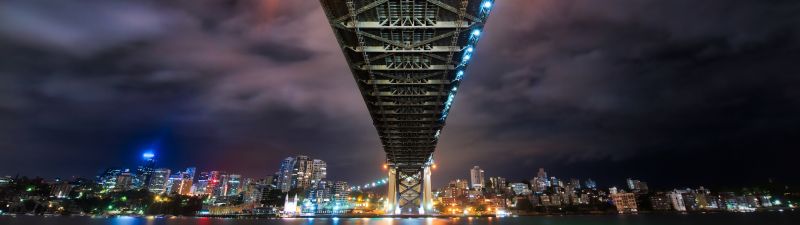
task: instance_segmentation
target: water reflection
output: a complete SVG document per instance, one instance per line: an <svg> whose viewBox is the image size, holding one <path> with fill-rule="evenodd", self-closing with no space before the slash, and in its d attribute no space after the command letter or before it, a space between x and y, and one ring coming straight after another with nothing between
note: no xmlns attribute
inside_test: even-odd
<svg viewBox="0 0 800 225"><path fill-rule="evenodd" d="M415 219L403 218L307 218L285 219L231 219L195 218L122 217L110 218L68 217L0 216L0 225L496 225L502 225L506 224L515 225L643 225L746 225L760 224L781 225L796 225L800 218L798 214L767 214L723 214L701 215L645 215L623 216L562 216L493 218L467 217L439 218L419 218Z"/></svg>

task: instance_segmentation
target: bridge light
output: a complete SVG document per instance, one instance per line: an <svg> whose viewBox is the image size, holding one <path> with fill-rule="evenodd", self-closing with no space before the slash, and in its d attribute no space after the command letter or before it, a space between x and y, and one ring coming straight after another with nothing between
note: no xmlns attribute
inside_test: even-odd
<svg viewBox="0 0 800 225"><path fill-rule="evenodd" d="M384 163L383 166L384 171L386 169L388 169L388 164Z"/></svg>
<svg viewBox="0 0 800 225"><path fill-rule="evenodd" d="M483 8L488 9L492 7L492 2L490 1L486 1L481 5L482 7Z"/></svg>
<svg viewBox="0 0 800 225"><path fill-rule="evenodd" d="M437 164L432 164L431 167L432 169L436 169L437 168Z"/></svg>
<svg viewBox="0 0 800 225"><path fill-rule="evenodd" d="M472 36L480 36L481 32L481 31L477 29L472 31Z"/></svg>
<svg viewBox="0 0 800 225"><path fill-rule="evenodd" d="M464 72L465 71L458 71L456 75L456 76L455 80L460 81L462 78L463 80Z"/></svg>
<svg viewBox="0 0 800 225"><path fill-rule="evenodd" d="M468 52L473 52L474 50L474 48L470 46L471 47L469 47L465 50Z"/></svg>
<svg viewBox="0 0 800 225"><path fill-rule="evenodd" d="M465 56L464 54L463 61L467 62L466 61L470 60L471 56L471 54L466 54Z"/></svg>

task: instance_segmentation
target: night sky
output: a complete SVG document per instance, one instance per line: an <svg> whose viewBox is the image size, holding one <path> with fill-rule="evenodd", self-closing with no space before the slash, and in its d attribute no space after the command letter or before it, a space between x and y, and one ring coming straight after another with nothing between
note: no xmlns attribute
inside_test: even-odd
<svg viewBox="0 0 800 225"><path fill-rule="evenodd" d="M436 186L456 178L467 178L472 165L484 167L487 176L504 176L513 181L532 178L540 166L559 177L595 178L601 186L621 185L627 177L639 178L658 188L763 184L769 178L799 185L800 139L800 0L498 0L443 132L435 158L439 167L433 174ZM276 172L281 158L302 153L328 161L330 179L360 183L385 176L381 166L385 157L366 107L317 0L228 0L118 1L96 0L71 1L7 0L0 2L0 175L23 175L48 177L93 176L109 166L134 167L145 148L157 149L159 167L182 168L196 165L200 171L222 170L259 178Z"/></svg>

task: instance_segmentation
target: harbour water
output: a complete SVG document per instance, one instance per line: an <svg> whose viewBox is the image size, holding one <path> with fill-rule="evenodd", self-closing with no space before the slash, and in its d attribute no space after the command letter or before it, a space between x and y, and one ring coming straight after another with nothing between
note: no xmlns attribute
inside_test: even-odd
<svg viewBox="0 0 800 225"><path fill-rule="evenodd" d="M103 218L81 217L77 216L69 217L52 216L48 217L38 216L0 216L0 225L496 225L629 225L795 225L800 224L800 213L748 213L746 214L699 214L691 215L669 214L585 216L552 216L530 217L478 218L415 218L411 219L389 218L312 218L270 219L228 219L206 218L165 218L143 217L125 217Z"/></svg>

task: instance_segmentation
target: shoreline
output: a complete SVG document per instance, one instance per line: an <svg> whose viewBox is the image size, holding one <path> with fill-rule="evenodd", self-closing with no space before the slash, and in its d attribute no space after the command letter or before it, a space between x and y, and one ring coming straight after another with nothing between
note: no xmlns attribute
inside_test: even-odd
<svg viewBox="0 0 800 225"><path fill-rule="evenodd" d="M792 214L800 212L793 209L781 211L779 210L768 210L752 212L706 211L702 212L671 212L649 211L622 214L614 213L531 213L515 214L506 216L488 215L316 215L288 217L282 217L271 215L206 215L192 216L138 215L86 215L76 214L72 215L42 214L37 215L29 214L0 214L0 217L17 217L21 216L30 217L82 217L105 218L130 217L138 218L157 219L192 218L232 219L313 219L317 218L330 219L408 219L447 218L493 218L516 217L546 217L587 216L630 216L653 215L713 215L724 214L737 215L760 214L772 214L781 213Z"/></svg>

